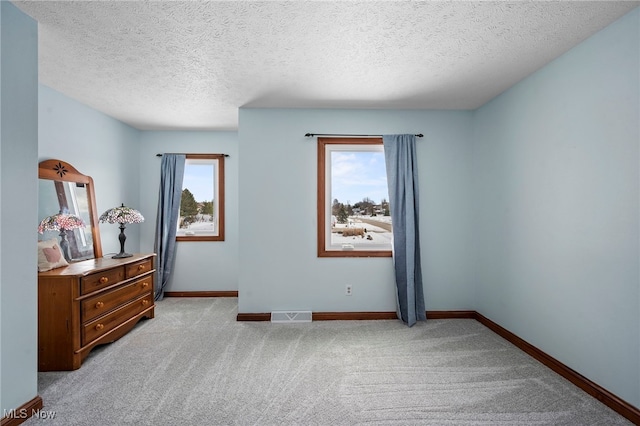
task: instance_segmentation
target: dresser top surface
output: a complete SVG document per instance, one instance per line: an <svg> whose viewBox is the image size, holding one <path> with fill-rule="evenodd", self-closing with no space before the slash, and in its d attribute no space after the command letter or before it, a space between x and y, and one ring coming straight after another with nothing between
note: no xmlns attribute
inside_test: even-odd
<svg viewBox="0 0 640 426"><path fill-rule="evenodd" d="M150 257L154 257L155 253L139 253L137 254L133 254L131 257L119 259L114 259L109 256L70 263L69 266L58 268L43 272L38 273L39 277L47 276L51 277L56 276L82 276L91 274L95 272L129 264L144 260Z"/></svg>

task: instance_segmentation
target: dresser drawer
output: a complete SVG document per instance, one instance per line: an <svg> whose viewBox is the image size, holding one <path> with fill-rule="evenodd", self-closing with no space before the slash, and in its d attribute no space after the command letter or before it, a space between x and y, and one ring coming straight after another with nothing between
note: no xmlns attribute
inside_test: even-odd
<svg viewBox="0 0 640 426"><path fill-rule="evenodd" d="M147 294L121 307L102 317L100 317L82 326L82 344L85 345L110 331L131 318L142 312L153 305L153 298L151 294Z"/></svg>
<svg viewBox="0 0 640 426"><path fill-rule="evenodd" d="M152 319L155 315L154 308L154 253L138 253L126 258L100 257L71 263L66 267L38 273L38 371L58 371L78 369L89 354L96 346L116 341L131 331L142 318Z"/></svg>
<svg viewBox="0 0 640 426"><path fill-rule="evenodd" d="M87 294L114 284L116 284L124 279L125 275L124 267L119 267L82 277L80 281L81 285L81 294Z"/></svg>
<svg viewBox="0 0 640 426"><path fill-rule="evenodd" d="M150 271L153 269L153 264L152 259L146 259L139 262L134 263L126 266L126 279L132 278L136 276L141 275Z"/></svg>
<svg viewBox="0 0 640 426"><path fill-rule="evenodd" d="M82 301L81 308L81 322L85 322L104 314L121 305L139 296L152 290L152 274L148 276L119 288L102 293L98 295Z"/></svg>

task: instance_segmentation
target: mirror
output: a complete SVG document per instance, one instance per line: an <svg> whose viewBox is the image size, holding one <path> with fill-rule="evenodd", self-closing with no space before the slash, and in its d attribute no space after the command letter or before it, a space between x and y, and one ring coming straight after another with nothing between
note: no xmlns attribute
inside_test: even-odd
<svg viewBox="0 0 640 426"><path fill-rule="evenodd" d="M66 232L69 249L70 261L77 261L102 257L102 250L95 202L94 185L91 177L80 173L68 163L58 160L53 159L39 162L39 193L38 224L46 217L62 212L76 215L81 218L86 225L84 228L77 228ZM39 240L48 240L54 238L60 240L59 231L46 231L38 236Z"/></svg>

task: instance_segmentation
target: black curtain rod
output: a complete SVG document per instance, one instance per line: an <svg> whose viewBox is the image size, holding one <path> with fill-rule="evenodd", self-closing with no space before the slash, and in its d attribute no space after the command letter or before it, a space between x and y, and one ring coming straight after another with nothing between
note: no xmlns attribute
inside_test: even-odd
<svg viewBox="0 0 640 426"><path fill-rule="evenodd" d="M193 154L195 153L188 153L190 154L184 153L164 153L167 154L181 154L186 155ZM164 154L159 153L155 155L158 157L162 157ZM225 156L223 157L230 157L230 155L228 154L220 154ZM210 154L212 153L208 153L206 154ZM216 154L211 154L214 155Z"/></svg>
<svg viewBox="0 0 640 426"><path fill-rule="evenodd" d="M381 137L384 135L373 135L353 134L323 134L307 133L306 132L305 137L324 136L338 136L359 137ZM423 137L424 135L420 133L421 134L415 134L416 137Z"/></svg>

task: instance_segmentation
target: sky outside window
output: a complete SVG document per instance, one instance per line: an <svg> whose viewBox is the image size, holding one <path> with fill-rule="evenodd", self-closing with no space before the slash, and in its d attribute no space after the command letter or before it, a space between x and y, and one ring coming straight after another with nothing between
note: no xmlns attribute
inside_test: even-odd
<svg viewBox="0 0 640 426"><path fill-rule="evenodd" d="M354 204L367 197L379 204L382 199L389 201L384 152L343 151L331 151L331 203L335 199L344 204Z"/></svg>
<svg viewBox="0 0 640 426"><path fill-rule="evenodd" d="M196 202L211 201L214 199L213 192L213 178L214 168L212 164L207 164L187 163L185 165L185 169L183 181L183 189L188 189L193 194Z"/></svg>

